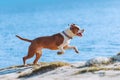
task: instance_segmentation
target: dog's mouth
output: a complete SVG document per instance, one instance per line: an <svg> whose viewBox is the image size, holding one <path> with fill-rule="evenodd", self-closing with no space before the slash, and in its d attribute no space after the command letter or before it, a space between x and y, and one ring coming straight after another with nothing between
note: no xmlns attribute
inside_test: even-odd
<svg viewBox="0 0 120 80"><path fill-rule="evenodd" d="M82 33L77 33L77 37L78 36L82 37Z"/></svg>
<svg viewBox="0 0 120 80"><path fill-rule="evenodd" d="M85 29L81 30L77 33L77 36L82 37L83 35L81 34L85 31L83 30Z"/></svg>

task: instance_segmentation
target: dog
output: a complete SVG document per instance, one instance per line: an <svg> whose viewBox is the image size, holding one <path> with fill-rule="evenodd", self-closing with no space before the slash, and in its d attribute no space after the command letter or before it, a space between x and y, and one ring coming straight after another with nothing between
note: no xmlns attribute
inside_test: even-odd
<svg viewBox="0 0 120 80"><path fill-rule="evenodd" d="M44 48L52 50L60 50L56 53L59 55L64 53L66 49L74 49L76 53L79 53L78 49L74 46L70 46L69 44L71 39L73 39L74 36L77 36L82 37L82 33L84 32L84 29L80 29L80 28L79 26L75 24L71 24L69 28L59 33L55 34L51 36L45 36L36 38L32 40L31 40L24 38L21 37L17 35L15 36L20 39L31 43L28 49L28 53L27 55L23 57L23 62L25 66L26 64L26 60L33 57L35 54L36 56L36 57L33 63L34 64L36 65L39 59L42 55L42 49Z"/></svg>

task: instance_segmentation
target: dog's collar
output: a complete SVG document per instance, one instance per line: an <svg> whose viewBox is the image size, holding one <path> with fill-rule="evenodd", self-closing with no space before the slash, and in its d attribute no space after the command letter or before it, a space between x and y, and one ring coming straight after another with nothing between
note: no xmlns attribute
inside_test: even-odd
<svg viewBox="0 0 120 80"><path fill-rule="evenodd" d="M72 39L72 37L71 37L64 31L62 32L67 38Z"/></svg>

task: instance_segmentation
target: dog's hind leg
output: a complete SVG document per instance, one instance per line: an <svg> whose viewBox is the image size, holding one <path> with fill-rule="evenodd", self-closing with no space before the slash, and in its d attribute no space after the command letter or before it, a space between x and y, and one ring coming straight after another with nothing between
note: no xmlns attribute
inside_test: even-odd
<svg viewBox="0 0 120 80"><path fill-rule="evenodd" d="M35 49L34 49L30 46L28 50L28 52L27 56L24 56L23 58L23 62L25 66L26 64L26 60L33 57L35 53Z"/></svg>
<svg viewBox="0 0 120 80"><path fill-rule="evenodd" d="M35 64L36 65L39 59L42 55L42 50L38 50L40 51L37 51L35 60L34 60L33 64Z"/></svg>

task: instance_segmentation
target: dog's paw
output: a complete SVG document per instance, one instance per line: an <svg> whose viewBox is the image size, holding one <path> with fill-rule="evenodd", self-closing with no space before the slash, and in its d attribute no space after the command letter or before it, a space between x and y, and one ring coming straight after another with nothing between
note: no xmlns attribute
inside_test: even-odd
<svg viewBox="0 0 120 80"><path fill-rule="evenodd" d="M59 55L63 54L63 52L57 52L57 55Z"/></svg>
<svg viewBox="0 0 120 80"><path fill-rule="evenodd" d="M27 64L22 65L25 67L26 67L30 66Z"/></svg>
<svg viewBox="0 0 120 80"><path fill-rule="evenodd" d="M74 52L79 53L79 51L77 50Z"/></svg>

